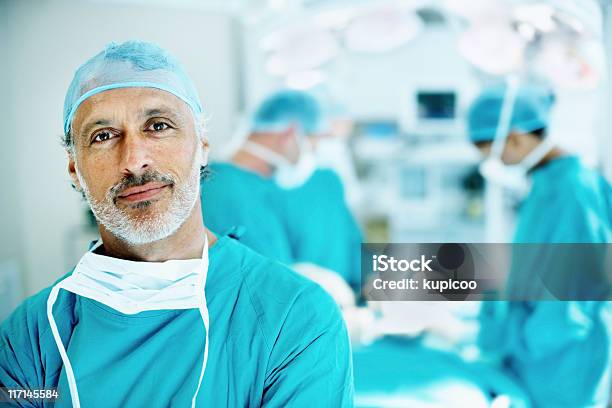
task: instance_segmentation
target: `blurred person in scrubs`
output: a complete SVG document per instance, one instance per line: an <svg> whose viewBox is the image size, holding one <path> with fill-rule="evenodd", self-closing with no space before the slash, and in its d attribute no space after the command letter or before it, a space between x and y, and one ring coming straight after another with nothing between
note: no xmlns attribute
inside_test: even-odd
<svg viewBox="0 0 612 408"><path fill-rule="evenodd" d="M48 288L26 300L0 325L0 387L35 390L58 387L61 398L54 406L154 406L306 406L315 403L325 406L352 406L352 371L348 336L336 304L322 289L276 262L260 256L227 235L216 236L203 224L200 198L200 171L207 165L208 145L199 120L202 109L195 87L179 63L164 50L151 43L131 41L120 44L112 43L78 69L65 98L64 129L69 174L76 189L81 192L97 218L101 239L86 252L75 268ZM40 406L40 401L22 399L14 403L19 406Z"/></svg>
<svg viewBox="0 0 612 408"><path fill-rule="evenodd" d="M344 187L345 197L347 202L351 208L359 208L364 195L357 175L352 153L349 146L355 127L354 121L347 109L331 96L328 91L322 90L315 94L321 105L326 119L326 132L311 138L316 138L315 145L316 145L315 154L319 168L332 168L340 178Z"/></svg>
<svg viewBox="0 0 612 408"><path fill-rule="evenodd" d="M518 188L529 178L531 186L519 210L514 243L554 244L559 243L610 243L612 239L612 189L603 177L583 164L579 158L555 146L546 135L554 97L548 89L533 85L518 85L509 93L509 85L488 87L473 103L468 113L468 133L470 138L487 158L481 169L486 178ZM484 302L482 316L481 341L483 349L498 352L505 367L526 389L535 407L606 407L609 395L610 383L612 315L609 301L516 301L512 302ZM524 287L534 284L533 268L513 269L508 280ZM500 132L502 112L506 112L508 132ZM503 142L498 154L494 152L494 141Z"/></svg>
<svg viewBox="0 0 612 408"><path fill-rule="evenodd" d="M294 261L285 223L281 214L283 189L273 179L274 167L250 152L248 148L251 142L256 146L260 139L272 144L278 144L277 150L282 150L288 139L285 134L278 132L260 132L252 129L244 146L237 150L228 161L218 161L210 163L207 169L207 177L202 178L201 185L202 212L207 227L214 231L222 233L228 232L234 235L244 244L261 254L289 265Z"/></svg>
<svg viewBox="0 0 612 408"><path fill-rule="evenodd" d="M222 230L243 224L246 228L242 241L247 245L269 256L292 264L295 269L312 278L325 275L325 270L337 274L354 288L359 286L359 248L361 233L344 197L342 181L333 170L319 168L315 153L317 141L323 138L326 130L323 110L317 100L305 91L283 90L274 93L264 100L253 115L249 136L229 162L211 165L211 178L202 182L203 209L207 223L217 230ZM268 237L267 242L260 242L263 237Z"/></svg>

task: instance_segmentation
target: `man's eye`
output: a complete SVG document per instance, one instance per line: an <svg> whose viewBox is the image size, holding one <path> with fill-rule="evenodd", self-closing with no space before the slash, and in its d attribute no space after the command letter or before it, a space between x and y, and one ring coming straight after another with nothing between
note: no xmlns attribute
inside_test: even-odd
<svg viewBox="0 0 612 408"><path fill-rule="evenodd" d="M93 143L98 143L106 141L114 137L112 133L109 131L102 131L95 134L93 139L92 140Z"/></svg>
<svg viewBox="0 0 612 408"><path fill-rule="evenodd" d="M167 123L163 122L155 122L151 124L147 130L150 130L158 132L159 131L163 131L169 129L170 127Z"/></svg>

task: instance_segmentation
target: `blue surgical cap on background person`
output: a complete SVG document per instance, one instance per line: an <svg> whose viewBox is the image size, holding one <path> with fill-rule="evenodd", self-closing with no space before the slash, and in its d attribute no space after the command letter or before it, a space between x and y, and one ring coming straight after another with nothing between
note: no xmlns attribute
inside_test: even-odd
<svg viewBox="0 0 612 408"><path fill-rule="evenodd" d="M202 108L197 91L193 83L179 62L165 50L155 44L141 41L128 41L120 44L113 42L108 44L105 49L84 63L76 72L67 92L64 104L64 134L69 133L72 120L78 108L87 98L107 90L120 88L141 87L159 89L171 93L185 102L195 114L202 113Z"/></svg>
<svg viewBox="0 0 612 408"><path fill-rule="evenodd" d="M265 99L256 111L252 118L251 129L255 132L268 132L283 131L293 125L298 125L300 129L304 134L308 135L317 133L321 131L323 126L323 113L319 103L313 96L305 92L293 90L282 90L271 95Z"/></svg>
<svg viewBox="0 0 612 408"><path fill-rule="evenodd" d="M551 109L554 103L554 95L549 88L536 85L523 85L518 88L512 110L509 131L516 131L527 133L548 127ZM468 136L473 143L489 142L495 139L500 119L502 108L507 90L507 85L498 85L485 89L472 104L468 112L467 125Z"/></svg>

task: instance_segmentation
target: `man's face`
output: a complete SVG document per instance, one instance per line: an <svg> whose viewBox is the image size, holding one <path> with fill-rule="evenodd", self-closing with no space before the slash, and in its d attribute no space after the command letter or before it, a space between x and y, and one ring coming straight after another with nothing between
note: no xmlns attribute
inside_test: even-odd
<svg viewBox="0 0 612 408"><path fill-rule="evenodd" d="M190 215L199 196L199 167L206 164L206 145L198 135L193 114L185 103L168 92L146 88L124 88L106 91L88 98L78 109L72 123L74 152L69 159L69 171L75 184L84 194L100 224L116 237L132 245L144 244L162 239L174 233Z"/></svg>
<svg viewBox="0 0 612 408"><path fill-rule="evenodd" d="M501 155L501 161L507 165L511 165L520 163L530 150L525 147L526 143L523 139L526 135L514 132L512 132L507 138L504 145L504 148ZM492 149L493 142L483 142L475 144L483 156L487 158L490 156Z"/></svg>
<svg viewBox="0 0 612 408"><path fill-rule="evenodd" d="M284 148L282 152L285 157L290 163L295 164L298 162L301 152L299 140L300 136L295 128L291 128L293 129L289 136L283 139L284 144Z"/></svg>
<svg viewBox="0 0 612 408"><path fill-rule="evenodd" d="M311 135L300 134L297 126L292 126L288 132L279 136L281 141L281 148L280 152L291 164L295 164L299 161L304 149L308 149L312 151L316 150L317 142L324 136L319 134Z"/></svg>

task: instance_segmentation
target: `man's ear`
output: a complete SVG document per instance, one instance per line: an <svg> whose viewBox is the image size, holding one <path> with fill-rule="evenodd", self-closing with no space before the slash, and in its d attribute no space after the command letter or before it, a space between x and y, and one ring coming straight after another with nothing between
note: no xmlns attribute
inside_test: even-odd
<svg viewBox="0 0 612 408"><path fill-rule="evenodd" d="M82 192L82 186L81 186L78 178L76 172L76 164L71 154L68 154L68 172L72 180L72 184L75 189L79 192Z"/></svg>
<svg viewBox="0 0 612 408"><path fill-rule="evenodd" d="M507 139L507 144L515 148L520 146L522 143L521 136L523 136L523 134L516 132L512 131L508 136Z"/></svg>
<svg viewBox="0 0 612 408"><path fill-rule="evenodd" d="M208 165L210 147L208 139L204 137L200 137L200 146L202 150L202 157L201 166L204 167Z"/></svg>

